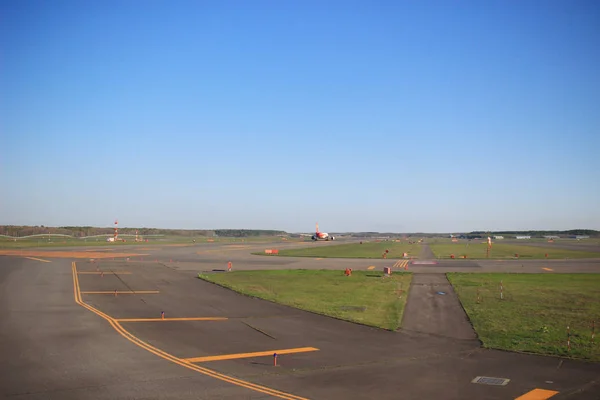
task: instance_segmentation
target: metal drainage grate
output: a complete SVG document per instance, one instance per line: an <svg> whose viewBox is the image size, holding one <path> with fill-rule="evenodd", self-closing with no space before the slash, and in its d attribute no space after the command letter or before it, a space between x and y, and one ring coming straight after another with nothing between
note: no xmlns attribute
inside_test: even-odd
<svg viewBox="0 0 600 400"><path fill-rule="evenodd" d="M473 383L483 384L490 385L503 386L507 385L510 380L510 379L491 377L478 376L471 381Z"/></svg>

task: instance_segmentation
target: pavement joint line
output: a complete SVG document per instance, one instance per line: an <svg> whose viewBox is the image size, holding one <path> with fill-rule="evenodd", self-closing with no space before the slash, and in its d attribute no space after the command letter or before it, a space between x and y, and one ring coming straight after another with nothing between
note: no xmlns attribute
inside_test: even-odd
<svg viewBox="0 0 600 400"><path fill-rule="evenodd" d="M304 347L300 348L284 349L257 352L245 353L228 354L224 355L208 356L189 358L185 359L185 361L193 363L197 363L215 361L227 360L245 358L261 357L268 356L272 356L276 353L277 355L286 354L292 354L306 352L318 351L318 348L310 347Z"/></svg>
<svg viewBox="0 0 600 400"><path fill-rule="evenodd" d="M241 322L250 328L272 339L278 340L273 336L258 328L253 326L242 320L241 321Z"/></svg>
<svg viewBox="0 0 600 400"><path fill-rule="evenodd" d="M514 399L517 400L545 400L550 398L559 393L558 391L542 389L536 388Z"/></svg>
<svg viewBox="0 0 600 400"><path fill-rule="evenodd" d="M50 263L52 261L33 257L24 257L24 258L37 261Z"/></svg>
<svg viewBox="0 0 600 400"><path fill-rule="evenodd" d="M120 294L156 294L161 293L158 291L82 291L81 294L112 294L114 295L115 293Z"/></svg>
<svg viewBox="0 0 600 400"><path fill-rule="evenodd" d="M174 318L123 318L115 319L115 321L120 322L151 322L172 321L216 321L229 320L225 317L176 317Z"/></svg>
<svg viewBox="0 0 600 400"><path fill-rule="evenodd" d="M76 303L104 319L122 336L131 342L144 349L164 359L179 365L203 374L238 386L287 400L308 400L308 399L249 382L220 373L207 368L198 366L174 356L144 342L126 330L113 318L82 301L77 271L76 263L72 260L72 273L74 288L74 297Z"/></svg>
<svg viewBox="0 0 600 400"><path fill-rule="evenodd" d="M106 274L119 274L123 275L128 274L128 275L132 274L131 272L121 271L78 271L78 274L95 274L99 275L103 273Z"/></svg>

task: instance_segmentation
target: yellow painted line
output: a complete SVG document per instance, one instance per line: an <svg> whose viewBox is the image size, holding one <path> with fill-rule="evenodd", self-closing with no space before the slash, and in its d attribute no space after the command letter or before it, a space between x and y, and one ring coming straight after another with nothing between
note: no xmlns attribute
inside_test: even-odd
<svg viewBox="0 0 600 400"><path fill-rule="evenodd" d="M267 351L247 353L243 353L222 355L201 357L189 358L185 359L185 361L195 363L202 362L215 361L235 359L245 358L249 358L267 356L273 356L274 353L281 354L289 354L305 352L318 351L319 349L312 347L303 347L301 348L297 348Z"/></svg>
<svg viewBox="0 0 600 400"><path fill-rule="evenodd" d="M48 263L52 261L37 258L33 257L23 257L27 259L34 260L42 262L46 262Z"/></svg>
<svg viewBox="0 0 600 400"><path fill-rule="evenodd" d="M398 260L393 266L392 268L396 267L401 268L403 268L408 264L409 260Z"/></svg>
<svg viewBox="0 0 600 400"><path fill-rule="evenodd" d="M321 260L324 258L315 258L315 260Z"/></svg>
<svg viewBox="0 0 600 400"><path fill-rule="evenodd" d="M371 270L372 270L376 268L375 266L370 266L366 269Z"/></svg>
<svg viewBox="0 0 600 400"><path fill-rule="evenodd" d="M550 268L546 268L544 267L541 269L548 271L552 271L554 270Z"/></svg>
<svg viewBox="0 0 600 400"><path fill-rule="evenodd" d="M212 321L229 320L225 317L183 317L181 318L143 318L121 319L115 319L115 321L120 322L149 322L172 321Z"/></svg>
<svg viewBox="0 0 600 400"><path fill-rule="evenodd" d="M156 294L160 292L158 291L118 291L115 293L120 294ZM80 293L85 294L113 294L116 292L114 291L83 291Z"/></svg>
<svg viewBox="0 0 600 400"><path fill-rule="evenodd" d="M127 274L131 274L131 272L119 271L78 271L78 274L98 274L98 275L103 273L106 274L117 274L122 275Z"/></svg>
<svg viewBox="0 0 600 400"><path fill-rule="evenodd" d="M558 391L549 390L536 388L537 389L535 389L516 398L515 400L545 400L550 398L559 393Z"/></svg>
<svg viewBox="0 0 600 400"><path fill-rule="evenodd" d="M207 368L201 367L174 356L144 342L124 329L115 319L105 314L93 307L82 301L80 288L78 278L76 263L72 261L72 271L74 286L74 297L76 303L104 319L122 336L131 342L144 349L166 360L203 374L238 386L287 400L308 400L308 399L267 387L255 384L220 373Z"/></svg>

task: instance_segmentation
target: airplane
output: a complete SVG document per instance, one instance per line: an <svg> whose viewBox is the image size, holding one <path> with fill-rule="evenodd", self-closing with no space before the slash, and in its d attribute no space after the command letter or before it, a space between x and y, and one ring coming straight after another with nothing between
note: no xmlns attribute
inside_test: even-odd
<svg viewBox="0 0 600 400"><path fill-rule="evenodd" d="M318 222L316 225L316 233L312 236L312 240L316 241L321 240L327 240L327 241L331 240L335 240L335 236L331 236L327 233L323 232L319 232Z"/></svg>

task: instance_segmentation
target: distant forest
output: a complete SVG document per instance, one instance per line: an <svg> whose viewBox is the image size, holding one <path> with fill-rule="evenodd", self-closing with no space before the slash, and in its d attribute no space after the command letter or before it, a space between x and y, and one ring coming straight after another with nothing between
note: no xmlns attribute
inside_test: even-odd
<svg viewBox="0 0 600 400"><path fill-rule="evenodd" d="M495 235L524 235L533 237L556 236L585 235L592 236L596 236L600 235L600 231L596 231L592 229L573 229L566 231L474 231L469 233L475 235L486 235L490 234Z"/></svg>
<svg viewBox="0 0 600 400"><path fill-rule="evenodd" d="M505 236L508 238L518 236L530 236L533 238L541 238L545 236L557 236L561 237L580 236L600 237L600 231L585 229L564 230L566 231L550 230L506 231L482 231L460 232L453 232L454 235L458 237L468 238L485 237L494 235ZM446 237L450 235L449 233L433 233L429 232L397 233L365 232L354 232L344 234L353 237L388 237L401 236L424 237Z"/></svg>
<svg viewBox="0 0 600 400"><path fill-rule="evenodd" d="M560 231L554 230L542 231L538 230L520 231L474 231L465 235L468 236L479 236L498 235L511 236L522 235L534 237L555 236L563 237L576 236L581 236L600 237L600 231L585 229L574 229L572 230Z"/></svg>
<svg viewBox="0 0 600 400"><path fill-rule="evenodd" d="M151 228L118 228L119 235L135 235L137 230L138 234L142 236L164 235L169 236L194 237L204 236L207 237L247 237L266 236L285 235L286 232L278 230L229 229L201 230L167 229ZM67 235L75 237L83 237L101 235L110 235L114 233L114 228L102 228L87 226L76 227L74 226L54 227L36 226L21 226L5 225L0 227L0 235L16 237L20 237L39 234L58 234Z"/></svg>

